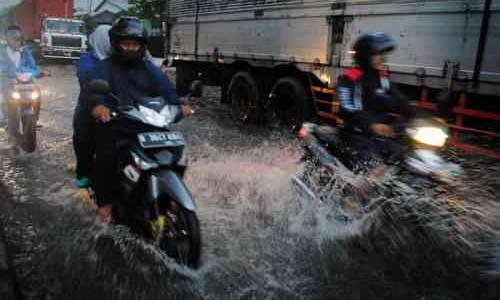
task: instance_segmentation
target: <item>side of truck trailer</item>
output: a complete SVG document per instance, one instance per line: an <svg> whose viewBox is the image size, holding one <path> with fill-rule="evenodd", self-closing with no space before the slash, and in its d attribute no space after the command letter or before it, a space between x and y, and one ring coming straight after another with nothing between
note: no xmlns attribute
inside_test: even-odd
<svg viewBox="0 0 500 300"><path fill-rule="evenodd" d="M354 0L350 1L290 0L172 0L168 2L167 45L168 58L177 68L178 92L183 95L194 80L222 86L222 99L232 104L234 113L245 119L257 119L272 109L284 118L303 119L313 114L332 119L336 118L335 86L340 75L353 65L351 49L353 43L361 34L369 32L386 32L398 43L398 49L388 57L387 65L392 81L413 91L425 88L432 92L446 91L458 99L460 93L490 97L499 101L500 89L500 0L452 0L448 1L430 0L415 1L401 0Z"/></svg>

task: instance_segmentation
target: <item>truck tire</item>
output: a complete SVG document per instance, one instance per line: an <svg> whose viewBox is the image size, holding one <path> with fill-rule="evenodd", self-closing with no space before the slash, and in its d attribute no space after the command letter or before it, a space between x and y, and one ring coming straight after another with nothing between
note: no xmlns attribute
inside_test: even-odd
<svg viewBox="0 0 500 300"><path fill-rule="evenodd" d="M295 77L285 77L278 80L273 86L271 90L271 106L274 111L276 117L286 125L294 127L294 129L301 126L304 121L308 121L314 118L314 109L310 95L306 90L304 83L299 79Z"/></svg>
<svg viewBox="0 0 500 300"><path fill-rule="evenodd" d="M233 75L227 89L227 99L231 106L232 115L238 120L249 123L256 123L262 120L262 91L258 82L251 73L244 71L240 71Z"/></svg>
<svg viewBox="0 0 500 300"><path fill-rule="evenodd" d="M203 93L203 82L200 80L193 80L190 85L189 94L194 97L201 97Z"/></svg>
<svg viewBox="0 0 500 300"><path fill-rule="evenodd" d="M190 90L191 83L194 79L194 72L191 67L187 64L178 64L176 67L176 91L178 96L181 97L186 95L189 94Z"/></svg>

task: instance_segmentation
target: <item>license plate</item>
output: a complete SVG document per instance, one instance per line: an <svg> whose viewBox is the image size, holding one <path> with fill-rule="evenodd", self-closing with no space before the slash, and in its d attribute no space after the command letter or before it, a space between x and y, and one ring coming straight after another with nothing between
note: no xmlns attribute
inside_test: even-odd
<svg viewBox="0 0 500 300"><path fill-rule="evenodd" d="M177 147L185 145L185 141L182 133L176 132L151 132L147 133L139 134L138 137L140 145L144 148L172 147Z"/></svg>

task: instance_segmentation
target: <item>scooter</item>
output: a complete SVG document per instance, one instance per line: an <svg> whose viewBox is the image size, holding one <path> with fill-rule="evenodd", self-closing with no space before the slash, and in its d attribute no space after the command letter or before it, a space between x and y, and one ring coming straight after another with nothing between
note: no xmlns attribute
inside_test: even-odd
<svg viewBox="0 0 500 300"><path fill-rule="evenodd" d="M324 200L324 189L335 186L337 178L341 178L349 191L362 198L364 202L369 203L366 198L373 194L377 187L388 183L383 181L384 177L391 178L402 175L411 175L411 181L416 182L421 178L429 179L437 183L451 185L458 182L462 174L461 166L445 161L438 151L444 148L448 137L446 127L442 124L427 118L417 118L402 126L397 140L401 150L399 157L403 159L389 168L385 168L371 174L364 174L354 167L357 163L352 161L352 154L346 142L342 138L341 129L336 127L322 126L312 123L304 123L298 133L299 138L304 142L304 156L305 166L303 174L292 176L292 182L300 194L309 198ZM398 181L398 187L408 193L415 192L411 186ZM394 184L394 180L388 180ZM390 173L388 177L386 173Z"/></svg>
<svg viewBox="0 0 500 300"><path fill-rule="evenodd" d="M30 73L16 73L16 83L10 92L10 96L7 101L8 113L8 123L10 136L14 143L19 146L25 151L29 153L36 151L37 139L37 134L36 130L41 104L41 93L39 87L35 85L33 75Z"/></svg>
<svg viewBox="0 0 500 300"><path fill-rule="evenodd" d="M161 97L144 97L131 106L118 107L112 114L112 126L117 135L118 163L117 175L119 179L121 190L121 204L113 209L116 223L124 224L151 242L169 256L174 258L180 263L195 268L200 264L201 244L201 237L200 228L195 201L182 179L187 166L184 150L186 143L182 133L167 129L170 125L179 120L182 116L179 106L165 105L165 100ZM103 80L95 80L90 83L90 88L96 94L110 96L116 98L111 92L109 84Z"/></svg>

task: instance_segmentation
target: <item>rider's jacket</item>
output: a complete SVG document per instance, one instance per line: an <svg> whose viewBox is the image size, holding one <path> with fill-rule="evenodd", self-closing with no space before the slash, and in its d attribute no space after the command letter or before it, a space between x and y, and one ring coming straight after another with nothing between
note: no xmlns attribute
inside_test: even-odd
<svg viewBox="0 0 500 300"><path fill-rule="evenodd" d="M112 97L93 97L92 106L103 105L112 108L118 105L132 105L137 100L144 96L151 97L161 96L166 100L166 104L181 105L177 97L175 87L156 65L149 61L143 61L133 66L125 66L110 58L98 63L96 69L97 78L108 81L112 89L112 91L122 103L117 103L117 99Z"/></svg>
<svg viewBox="0 0 500 300"><path fill-rule="evenodd" d="M404 114L408 113L408 107L406 99L391 85L388 72L378 70L365 71L355 68L345 72L339 83L338 92L338 96L340 104L340 109L339 116L344 122L344 126L349 129L364 132L370 131L370 125L377 123L385 123L390 113L397 113Z"/></svg>
<svg viewBox="0 0 500 300"><path fill-rule="evenodd" d="M7 47L3 47L0 50L0 71L7 77L11 79L16 79L16 73L31 73L36 78L41 76L41 72L36 63L31 52L28 47L22 47L20 51L20 58L18 66L9 57L7 53Z"/></svg>

